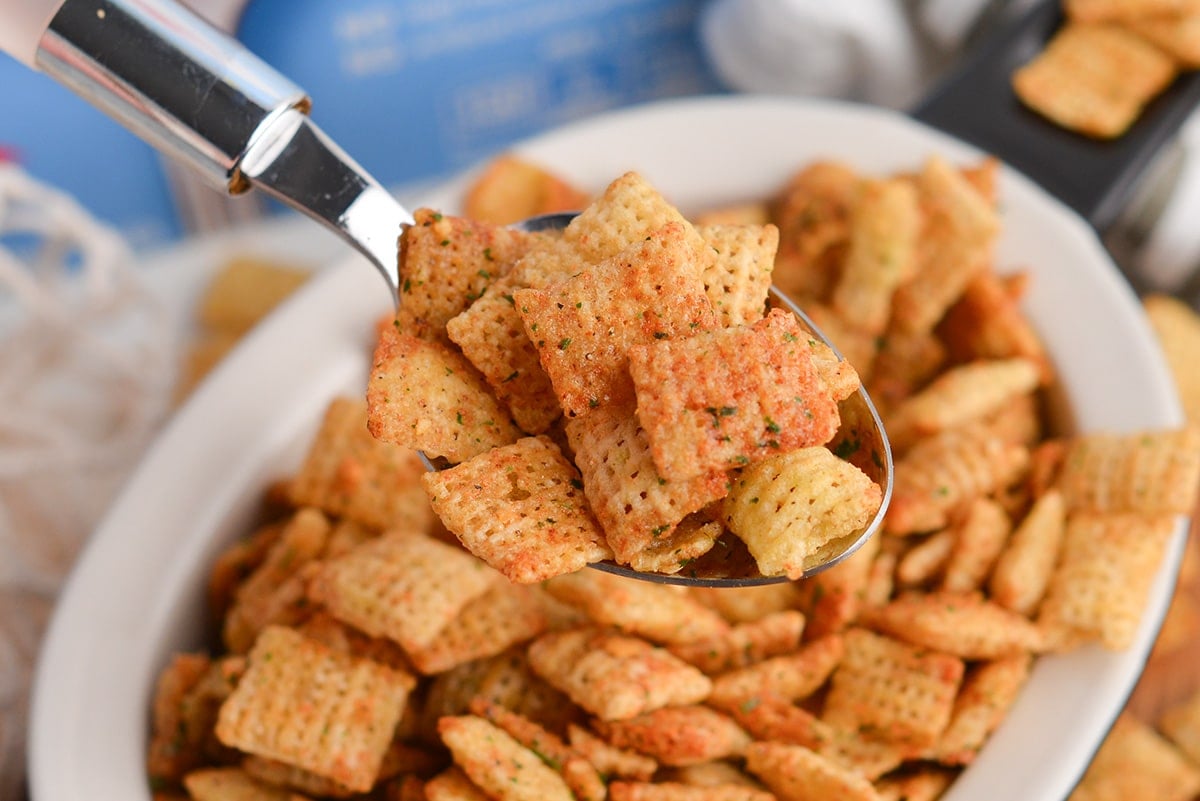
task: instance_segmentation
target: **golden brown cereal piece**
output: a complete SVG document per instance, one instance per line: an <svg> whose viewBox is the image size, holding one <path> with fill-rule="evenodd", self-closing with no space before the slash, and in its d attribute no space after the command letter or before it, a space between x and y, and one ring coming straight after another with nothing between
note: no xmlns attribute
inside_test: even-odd
<svg viewBox="0 0 1200 801"><path fill-rule="evenodd" d="M853 536L862 529L878 510L882 499L882 489L856 466L840 459L822 445L798 449L753 463L739 474L723 504L723 515L727 527L747 545L764 576L785 575L794 580L799 578L823 556L822 546Z"/></svg>
<svg viewBox="0 0 1200 801"><path fill-rule="evenodd" d="M703 332L686 339L668 339L630 349L630 369L637 395L639 418L649 437L656 467L664 478L682 481L713 470L741 466L779 453L828 442L840 423L834 399L815 366L809 341L816 342L790 313L775 309L753 326Z"/></svg>
<svg viewBox="0 0 1200 801"><path fill-rule="evenodd" d="M710 554L725 532L723 525L717 520L711 519L712 506L684 518L669 535L660 538L653 546L638 553L630 559L629 566L635 571L671 574L697 569L693 565L700 559Z"/></svg>
<svg viewBox="0 0 1200 801"><path fill-rule="evenodd" d="M507 225L538 215L555 212L576 211L587 205L588 195L559 176L541 166L513 154L506 153L489 161L483 171L470 185L464 199L464 213L466 217L499 225Z"/></svg>
<svg viewBox="0 0 1200 801"><path fill-rule="evenodd" d="M189 342L180 367L180 375L173 390L173 396L176 401L181 401L191 393L201 381L241 340L241 335L224 331L201 331Z"/></svg>
<svg viewBox="0 0 1200 801"><path fill-rule="evenodd" d="M805 699L822 686L843 658L846 649L841 635L832 634L802 645L795 653L771 658L721 675L714 679L709 703L728 712L741 707L757 698L771 696L790 702Z"/></svg>
<svg viewBox="0 0 1200 801"><path fill-rule="evenodd" d="M758 225L709 225L696 229L716 255L713 263L701 276L707 294L721 327L755 322L764 315L779 238L778 228L772 224Z"/></svg>
<svg viewBox="0 0 1200 801"><path fill-rule="evenodd" d="M999 222L994 208L959 171L950 166L944 159L934 156L927 161L916 180L922 205L926 212L926 220L918 245L917 270L912 279L900 285L893 296L892 328L911 334L931 331L962 294L971 279L989 265L992 249L999 230Z"/></svg>
<svg viewBox="0 0 1200 801"><path fill-rule="evenodd" d="M744 587L715 588L699 587L690 588L689 594L703 604L713 609L731 623L753 622L765 616L795 608L799 598L797 584L790 581L767 585Z"/></svg>
<svg viewBox="0 0 1200 801"><path fill-rule="evenodd" d="M754 742L746 749L747 770L760 778L781 801L823 801L832 797L849 801L877 801L878 797L870 781L852 770L843 767L803 746L766 742Z"/></svg>
<svg viewBox="0 0 1200 801"><path fill-rule="evenodd" d="M882 538L874 535L846 560L799 584L800 606L808 616L808 623L805 630L805 639L812 640L842 631L856 619L862 602L874 557L881 545Z"/></svg>
<svg viewBox="0 0 1200 801"><path fill-rule="evenodd" d="M498 581L494 586L468 603L429 643L410 652L411 661L421 673L428 675L445 671L461 663L498 654L516 644L525 642L542 633L547 625L542 606L530 587Z"/></svg>
<svg viewBox="0 0 1200 801"><path fill-rule="evenodd" d="M751 787L735 784L697 786L676 782L658 782L654 783L618 781L611 784L609 790L609 798L613 801L774 801L774 796L764 791Z"/></svg>
<svg viewBox="0 0 1200 801"><path fill-rule="evenodd" d="M441 630L471 601L483 594L500 580L497 574L481 562L458 548L425 536L393 533L365 543L344 556L325 563L310 584L310 597L324 605L333 616L374 637L386 637L398 643L409 653L428 647Z"/></svg>
<svg viewBox="0 0 1200 801"><path fill-rule="evenodd" d="M762 785L729 761L720 760L688 766L682 766L663 771L661 778L666 780L691 786L704 787L727 785L735 785L757 789L763 789Z"/></svg>
<svg viewBox="0 0 1200 801"><path fill-rule="evenodd" d="M915 646L856 627L845 632L845 654L833 674L822 720L845 731L867 732L875 739L918 751L928 748L935 742L947 725L964 671L963 661L956 657Z"/></svg>
<svg viewBox="0 0 1200 801"><path fill-rule="evenodd" d="M954 543L946 562L941 581L941 590L955 592L972 592L982 588L1008 541L1012 528L1012 523L1006 511L996 502L987 498L977 498L966 507L961 520L956 522Z"/></svg>
<svg viewBox="0 0 1200 801"><path fill-rule="evenodd" d="M255 257L236 257L223 264L208 284L198 305L198 321L207 328L237 336L247 331L297 289L311 276L310 272L295 265L278 263Z"/></svg>
<svg viewBox="0 0 1200 801"><path fill-rule="evenodd" d="M456 766L452 765L425 783L419 801L490 801L490 797L470 780L462 770Z"/></svg>
<svg viewBox="0 0 1200 801"><path fill-rule="evenodd" d="M1057 481L1069 511L1130 512L1152 515L1165 514L1190 514L1195 508L1200 480L1200 427L1188 426L1181 429L1137 432L1128 434L1092 433L1072 438Z"/></svg>
<svg viewBox="0 0 1200 801"><path fill-rule="evenodd" d="M382 333L375 350L373 366L367 390L368 426L372 435L383 441L423 451L431 457L443 456L455 464L490 449L514 442L522 434L468 361L451 348L393 328Z"/></svg>
<svg viewBox="0 0 1200 801"><path fill-rule="evenodd" d="M1054 373L1041 340L1019 305L1019 300L1005 286L1004 279L987 270L972 278L961 296L938 325L937 332L955 362L968 362L980 359L1024 358L1037 365L1041 384L1049 383Z"/></svg>
<svg viewBox="0 0 1200 801"><path fill-rule="evenodd" d="M819 751L827 747L837 736L836 731L820 720L816 715L784 698L768 693L763 693L745 699L727 710L742 727L756 740L777 742L803 746Z"/></svg>
<svg viewBox="0 0 1200 801"><path fill-rule="evenodd" d="M872 364L871 380L868 386L872 399L878 404L881 412L885 413L914 392L937 374L947 362L948 354L945 344L931 331L905 332L892 327L879 344L877 354Z"/></svg>
<svg viewBox="0 0 1200 801"><path fill-rule="evenodd" d="M954 530L948 528L937 531L914 544L901 555L896 567L896 580L903 587L912 587L930 584L941 574L954 548L956 534Z"/></svg>
<svg viewBox="0 0 1200 801"><path fill-rule="evenodd" d="M1195 10L1197 6L1196 0L1064 0L1064 9L1071 19L1086 22L1117 20L1124 22L1140 18L1181 13Z"/></svg>
<svg viewBox="0 0 1200 801"><path fill-rule="evenodd" d="M184 778L183 783L191 801L302 801L302 797L294 794L289 790L256 781L239 768L233 767L209 767L191 772Z"/></svg>
<svg viewBox="0 0 1200 801"><path fill-rule="evenodd" d="M672 653L710 675L745 667L756 662L795 651L805 627L805 616L794 609L769 614L758 620L733 626L727 633L696 641L671 645L669 649Z"/></svg>
<svg viewBox="0 0 1200 801"><path fill-rule="evenodd" d="M545 289L524 289L513 294L528 337L538 350L543 369L548 374L566 416L575 418L600 405L630 399L632 389L626 372L630 348L643 343L681 338L715 327L716 320L702 281L699 262L682 225L674 222L618 252L615 256L587 267L566 280Z"/></svg>
<svg viewBox="0 0 1200 801"><path fill-rule="evenodd" d="M1200 770L1150 727L1126 713L1119 717L1068 801L1121 801L1148 798L1164 801L1186 801L1200 792Z"/></svg>
<svg viewBox="0 0 1200 801"><path fill-rule="evenodd" d="M273 788L286 788L303 793L305 797L316 796L335 798L348 798L355 795L354 791L335 781L280 761L252 755L241 760L241 768L248 777ZM381 768L377 782L385 779L384 772Z"/></svg>
<svg viewBox="0 0 1200 801"><path fill-rule="evenodd" d="M656 643L671 644L692 642L724 635L730 628L719 614L706 607L681 588L632 579L597 570L587 570L555 577L545 583L545 589L557 599L582 609L593 622L643 637Z"/></svg>
<svg viewBox="0 0 1200 801"><path fill-rule="evenodd" d="M871 610L864 617L872 627L898 640L970 660L995 659L1041 649L1042 637L1039 628L1022 615L1009 611L986 599L981 594L938 591L930 593L907 593L898 597L885 606Z"/></svg>
<svg viewBox="0 0 1200 801"><path fill-rule="evenodd" d="M669 543L677 526L689 514L697 511L726 495L728 484L726 473L716 471L684 481L669 481L660 477L654 464L648 440L638 421L632 404L613 404L600 407L579 418L568 421L566 430L576 463L582 475L584 492L618 563L629 564L644 552L659 550L664 543ZM675 572L700 553L681 552L665 572Z"/></svg>
<svg viewBox="0 0 1200 801"><path fill-rule="evenodd" d="M1189 12L1176 15L1147 17L1122 21L1124 26L1168 53L1185 69L1194 69L1200 67L1200 4L1192 4L1195 8Z"/></svg>
<svg viewBox="0 0 1200 801"><path fill-rule="evenodd" d="M921 225L921 214L915 189L911 182L893 179L864 181L851 213L848 249L840 277L834 289L831 301L832 309L847 320L853 320L866 333L876 336L886 331L890 316L892 296L897 286L912 276L917 240Z"/></svg>
<svg viewBox="0 0 1200 801"><path fill-rule="evenodd" d="M585 757L602 775L646 782L653 777L658 768L658 763L650 757L632 750L617 748L579 725L569 724L568 735L571 748Z"/></svg>
<svg viewBox="0 0 1200 801"><path fill-rule="evenodd" d="M205 733L192 727L185 710L185 699L210 668L211 661L205 654L174 654L169 663L158 675L153 699L151 732L147 760L147 770L152 780L165 783L179 780L185 773L200 766L204 760L203 743Z"/></svg>
<svg viewBox="0 0 1200 801"><path fill-rule="evenodd" d="M1146 297L1142 303L1169 365L1188 421L1193 424L1200 424L1200 329L1200 316L1187 304L1171 296L1153 294Z"/></svg>
<svg viewBox="0 0 1200 801"><path fill-rule="evenodd" d="M247 670L220 710L216 730L220 741L245 752L279 760L341 783L352 790L367 791L373 786L386 750L414 683L411 675L329 649L289 629L273 626L263 630L250 654Z"/></svg>
<svg viewBox="0 0 1200 801"><path fill-rule="evenodd" d="M1165 736L1179 748L1193 763L1200 764L1200 690L1183 701L1168 708L1162 715L1159 721L1159 728Z"/></svg>
<svg viewBox="0 0 1200 801"><path fill-rule="evenodd" d="M297 505L314 506L333 516L344 517L375 529L400 528L411 531L424 531L433 522L433 513L417 478L426 471L415 451L374 439L367 428L367 413L365 400L339 397L331 401L304 460L290 487L291 500Z"/></svg>
<svg viewBox="0 0 1200 801"><path fill-rule="evenodd" d="M456 763L470 779L490 797L507 801L575 801L571 791L561 776L548 766L532 751L521 745L502 729L481 718L473 716L442 717L438 725L438 731Z"/></svg>
<svg viewBox="0 0 1200 801"><path fill-rule="evenodd" d="M1148 594L1176 526L1174 516L1147 517L1125 514L1077 514L1068 517L1060 558L1040 609L1039 622L1051 631L1062 629L1099 640L1104 647L1114 650L1126 649L1134 638Z"/></svg>
<svg viewBox="0 0 1200 801"><path fill-rule="evenodd" d="M611 557L603 532L586 504L578 471L546 436L524 438L511 445L494 449L447 470L425 474L422 480L438 515L470 551L516 583L532 583L580 569L590 563Z"/></svg>
<svg viewBox="0 0 1200 801"><path fill-rule="evenodd" d="M399 670L413 672L412 664L403 650L395 641L380 637L372 637L334 617L325 610L315 612L295 628L307 638L321 643L329 647L355 656L372 660Z"/></svg>
<svg viewBox="0 0 1200 801"><path fill-rule="evenodd" d="M662 649L636 638L619 635L599 629L578 629L569 631L548 633L534 641L528 649L528 658L534 671L582 707L603 720L628 719L666 706L699 703L709 694L713 683L696 669Z"/></svg>
<svg viewBox="0 0 1200 801"><path fill-rule="evenodd" d="M1062 127L1099 139L1114 138L1124 133L1138 116L1146 103L1169 85L1176 75L1176 66L1171 57L1135 34L1117 25L1072 22L1059 29L1043 51L1013 74L1012 85L1017 95L1026 105Z"/></svg>
<svg viewBox="0 0 1200 801"><path fill-rule="evenodd" d="M618 748L630 749L649 756L662 765L673 766L697 764L741 755L752 739L731 718L706 706L692 705L664 707L632 718L613 721L598 721L594 724L599 734Z"/></svg>
<svg viewBox="0 0 1200 801"><path fill-rule="evenodd" d="M1003 488L1017 479L1028 466L1030 457L1026 447L1005 442L996 436L984 425L979 423L948 430L917 443L895 465L893 496L884 524L889 534L902 535L931 531L946 525L951 510L961 504Z"/></svg>
<svg viewBox="0 0 1200 801"><path fill-rule="evenodd" d="M405 228L399 239L399 264L400 296L396 317L402 331L444 340L446 322L459 314L486 292L494 281L507 273L538 236L471 218L449 216L424 207L414 212L414 224Z"/></svg>
<svg viewBox="0 0 1200 801"><path fill-rule="evenodd" d="M1022 358L999 360L981 360L952 367L919 392L898 405L887 417L887 432L894 446L902 450L919 440L932 434L989 416L1002 410L1017 398L1030 392L1038 385L1039 376L1037 364Z"/></svg>
<svg viewBox="0 0 1200 801"><path fill-rule="evenodd" d="M1066 525L1066 512L1061 493L1056 490L1049 490L1035 501L1029 512L1014 531L1006 548L999 556L988 583L990 597L996 603L1015 612L1028 616L1032 615L1041 601L1056 564Z"/></svg>
<svg viewBox="0 0 1200 801"><path fill-rule="evenodd" d="M1004 717L1027 680L1032 659L1029 653L1021 653L980 664L967 671L948 725L932 750L933 758L946 765L963 765L971 763L986 740Z"/></svg>
<svg viewBox="0 0 1200 801"><path fill-rule="evenodd" d="M771 204L772 221L780 228L780 243L774 278L775 284L793 299L802 302L809 299L824 300L836 280L849 237L849 216L860 178L849 166L833 161L819 161L805 167L792 176Z"/></svg>
<svg viewBox="0 0 1200 801"><path fill-rule="evenodd" d="M1035 448L1045 438L1040 399L1038 393L1027 393L1015 397L1001 409L987 416L984 421L993 434L1010 443L1022 445L1029 448ZM1028 490L1035 491L1031 485Z"/></svg>
<svg viewBox="0 0 1200 801"><path fill-rule="evenodd" d="M235 653L246 653L260 630L269 624L294 625L302 621L311 611L307 608L306 589L307 571L305 567L322 557L331 529L329 521L321 512L311 508L301 508L290 518L266 553L262 563L237 587L231 606L223 621L222 638L229 650Z"/></svg>
<svg viewBox="0 0 1200 801"><path fill-rule="evenodd" d="M867 384L872 376L881 338L870 334L859 326L853 318L845 318L827 306L814 302L804 304L804 311L814 323L837 348L847 363L852 366L863 384Z"/></svg>
<svg viewBox="0 0 1200 801"><path fill-rule="evenodd" d="M875 787L881 801L934 801L941 796L957 776L955 771L935 766L922 765L916 768L882 778L876 782Z"/></svg>

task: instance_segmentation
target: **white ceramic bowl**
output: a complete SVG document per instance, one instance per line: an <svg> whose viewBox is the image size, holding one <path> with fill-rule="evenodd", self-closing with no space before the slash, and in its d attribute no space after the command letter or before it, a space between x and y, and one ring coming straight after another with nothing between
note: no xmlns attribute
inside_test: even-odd
<svg viewBox="0 0 1200 801"><path fill-rule="evenodd" d="M81 798L150 799L143 769L150 698L155 677L171 651L199 645L205 572L219 549L244 530L265 483L296 465L327 401L336 394L363 392L373 323L389 304L383 282L363 260L332 266L246 341L206 382L166 428L94 536L65 588L44 645L36 677L31 730L31 785L35 801L76 801ZM842 158L868 174L914 168L934 152L964 163L980 153L896 113L839 103L735 97L671 102L627 110L568 127L525 143L517 150L593 190L629 169L637 169L685 211L763 196L797 168L817 158ZM1079 430L1126 430L1179 425L1182 418L1167 371L1137 301L1086 224L1019 174L1001 174L1003 233L997 257L1002 268L1029 268L1034 282L1025 306L1046 341L1062 379ZM1056 801L1068 795L1136 681L1170 598L1185 535L1182 522L1131 650L1117 654L1094 649L1040 660L1018 702L981 754L947 794L948 801ZM429 198L428 204L453 212L461 183Z"/></svg>

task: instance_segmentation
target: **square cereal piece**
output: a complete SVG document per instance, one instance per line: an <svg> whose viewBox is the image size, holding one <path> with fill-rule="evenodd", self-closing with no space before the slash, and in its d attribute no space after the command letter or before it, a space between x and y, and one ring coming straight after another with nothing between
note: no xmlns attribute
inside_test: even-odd
<svg viewBox="0 0 1200 801"><path fill-rule="evenodd" d="M1123 25L1168 53L1179 62L1183 68L1192 69L1200 67L1200 4L1193 3L1194 8L1191 12L1170 16L1157 16L1126 20Z"/></svg>
<svg viewBox="0 0 1200 801"><path fill-rule="evenodd" d="M585 758L599 770L602 775L640 781L649 781L654 775L658 768L657 762L649 757L631 750L617 748L580 725L572 723L567 728L568 738L571 749Z"/></svg>
<svg viewBox="0 0 1200 801"><path fill-rule="evenodd" d="M420 672L427 675L443 672L461 663L501 653L516 644L528 641L546 630L547 622L541 603L530 587L498 581L494 586L468 603L428 644L409 653L413 663Z"/></svg>
<svg viewBox="0 0 1200 801"><path fill-rule="evenodd" d="M1170 707L1164 712L1159 721L1159 730L1195 764L1200 765L1200 691L1196 691L1190 698Z"/></svg>
<svg viewBox="0 0 1200 801"><path fill-rule="evenodd" d="M686 241L684 227L674 222L623 249L613 257L587 267L561 283L542 289L522 289L513 295L528 337L538 350L543 369L547 372L566 416L577 417L602 404L630 399L632 393L626 370L629 348L643 343L684 337L716 326L714 313L703 286L695 249Z"/></svg>
<svg viewBox="0 0 1200 801"><path fill-rule="evenodd" d="M755 322L764 315L779 238L778 228L773 224L759 225L708 225L697 229L715 255L712 265L700 275L707 294L717 316L719 326L724 327Z"/></svg>
<svg viewBox="0 0 1200 801"><path fill-rule="evenodd" d="M606 404L566 423L566 432L583 480L584 492L618 563L629 564L645 552L659 550L662 545L670 542L676 528L686 516L723 497L728 489L727 475L721 470L683 481L669 481L659 476L654 464L649 442L631 404ZM686 560L700 554L690 553L677 558L673 569L678 570Z"/></svg>
<svg viewBox="0 0 1200 801"><path fill-rule="evenodd" d="M982 663L970 669L965 676L948 725L932 750L932 758L947 765L970 765L988 737L1003 719L1025 684L1032 660L1031 655L1024 653Z"/></svg>
<svg viewBox="0 0 1200 801"><path fill-rule="evenodd" d="M790 313L774 310L752 326L704 332L685 339L666 339L631 349L629 366L637 396L637 414L650 442L654 461L661 476L669 480L686 480L709 472L737 467L783 452L827 442L839 427L837 403L815 366L810 335Z"/></svg>
<svg viewBox="0 0 1200 801"><path fill-rule="evenodd" d="M1169 85L1176 75L1177 68L1171 57L1134 33L1117 25L1073 22L1060 29L1040 54L1013 74L1012 83L1015 92L1022 102L1060 126L1094 138L1110 139L1122 135L1137 118L1145 104Z"/></svg>
<svg viewBox="0 0 1200 801"><path fill-rule="evenodd" d="M872 738L916 752L932 747L947 726L964 672L963 659L935 652L855 627L844 634L845 653L832 678L822 719L839 730L867 735Z"/></svg>
<svg viewBox="0 0 1200 801"><path fill-rule="evenodd" d="M467 190L464 200L464 215L470 219L486 221L498 225L507 225L538 215L555 212L575 211L587 205L588 195L554 173L509 152L491 160Z"/></svg>
<svg viewBox="0 0 1200 801"><path fill-rule="evenodd" d="M344 654L307 639L294 630L272 626L263 631L249 655L247 670L220 709L215 732L222 743L245 752L284 762L338 782L353 790L363 792L371 790L414 681L411 675Z"/></svg>
<svg viewBox="0 0 1200 801"><path fill-rule="evenodd" d="M335 617L374 637L388 637L410 653L428 647L441 630L468 604L494 586L501 579L494 571L458 547L421 535L388 534L359 546L341 557L326 562L310 582L309 594Z"/></svg>
<svg viewBox="0 0 1200 801"><path fill-rule="evenodd" d="M1006 609L976 593L938 591L927 593L905 593L883 606L865 611L864 618L873 628L900 641L970 660L996 659L1041 650L1043 641L1041 630L1025 616Z"/></svg>
<svg viewBox="0 0 1200 801"><path fill-rule="evenodd" d="M301 466L289 486L290 501L299 506L313 506L333 516L343 517L374 529L398 528L410 531L424 531L433 521L433 513L418 480L426 470L414 450L375 439L367 428L367 406L364 400L340 397L331 401Z"/></svg>
<svg viewBox="0 0 1200 801"><path fill-rule="evenodd" d="M861 607L867 600L867 590L876 556L881 549L882 538L873 536L842 562L813 576L799 585L799 607L807 617L805 639L811 640L842 631L857 619Z"/></svg>
<svg viewBox="0 0 1200 801"><path fill-rule="evenodd" d="M855 771L842 766L803 746L769 742L755 742L746 749L746 769L760 778L781 801L824 801L835 798L845 801L878 801L878 797L870 781Z"/></svg>
<svg viewBox="0 0 1200 801"><path fill-rule="evenodd" d="M1069 515L1058 564L1040 608L1038 623L1052 631L1065 631L1098 640L1105 648L1122 651L1131 644L1141 619L1147 596L1176 528L1176 518L1172 516L1147 517L1128 514L1077 514Z"/></svg>
<svg viewBox="0 0 1200 801"><path fill-rule="evenodd" d="M442 456L455 464L492 448L514 442L522 434L470 363L459 353L440 343L426 340L392 327L382 331L374 353L374 360L367 389L368 427L372 435L383 441L423 451L430 457Z"/></svg>
<svg viewBox="0 0 1200 801"><path fill-rule="evenodd" d="M656 643L671 644L692 642L724 634L730 628L721 616L678 587L638 580L598 570L587 570L558 576L544 583L545 590L558 600L583 610L589 619L598 624L617 628L624 632L644 637Z"/></svg>
<svg viewBox="0 0 1200 801"><path fill-rule="evenodd" d="M1137 799L1154 799L1158 801L1187 801L1200 793L1200 770L1167 741L1147 725L1126 713L1118 718L1071 796L1069 801L1133 801Z"/></svg>
<svg viewBox="0 0 1200 801"><path fill-rule="evenodd" d="M793 580L803 577L814 561L822 558L825 546L855 538L878 511L882 500L882 489L857 467L839 458L823 446L805 447L758 461L743 469L733 480L733 486L723 503L723 515L727 527L745 543L765 576L784 575Z"/></svg>
<svg viewBox="0 0 1200 801"><path fill-rule="evenodd" d="M355 795L354 791L333 780L283 762L250 754L241 760L241 769L252 779L272 788L286 788L303 793L305 797L349 798ZM376 782L385 781L388 777L382 765ZM288 797L288 801L296 801L295 797Z"/></svg>
<svg viewBox="0 0 1200 801"><path fill-rule="evenodd" d="M580 628L566 631L548 633L535 640L528 649L529 663L535 672L581 707L602 720L626 720L666 706L695 704L704 700L712 688L711 680L698 670L663 649L637 638L620 635L598 628Z"/></svg>
<svg viewBox="0 0 1200 801"><path fill-rule="evenodd" d="M1084 22L1117 21L1127 22L1142 18L1176 14L1197 11L1200 7L1196 0L1063 0L1064 10L1071 19Z"/></svg>
<svg viewBox="0 0 1200 801"><path fill-rule="evenodd" d="M573 572L589 564L612 556L603 533L587 505L578 471L547 436L523 438L511 445L489 451L452 468L424 475L423 482L439 518L472 552L516 583L535 583L560 574Z"/></svg>
<svg viewBox="0 0 1200 801"><path fill-rule="evenodd" d="M709 703L727 711L755 703L758 698L769 696L789 702L802 701L817 691L826 681L843 658L845 649L844 642L840 634L831 634L806 643L791 653L772 657L745 667L725 672L715 678Z"/></svg>
<svg viewBox="0 0 1200 801"><path fill-rule="evenodd" d="M668 706L633 718L613 721L596 721L594 725L598 733L618 748L629 749L650 756L663 766L679 766L699 764L716 760L741 756L752 738L728 716L704 705Z"/></svg>
<svg viewBox="0 0 1200 801"><path fill-rule="evenodd" d="M412 801L490 801L490 797L470 780L462 770L455 765L451 766L425 782L420 792ZM397 801L410 801L403 796Z"/></svg>
<svg viewBox="0 0 1200 801"><path fill-rule="evenodd" d="M472 782L490 797L502 801L575 801L574 795L562 777L550 767L534 752L523 746L501 728L478 716L445 716L438 721L438 733L457 764Z"/></svg>
<svg viewBox="0 0 1200 801"><path fill-rule="evenodd" d="M726 633L692 642L675 644L668 647L671 652L710 675L715 675L747 666L765 659L793 652L798 648L805 623L804 615L794 609L767 614L758 620L735 625Z"/></svg>
<svg viewBox="0 0 1200 801"><path fill-rule="evenodd" d="M192 801L296 801L297 796L289 789L270 785L255 780L240 768L234 767L211 767L191 771L182 781L188 797Z"/></svg>
<svg viewBox="0 0 1200 801"><path fill-rule="evenodd" d="M507 273L539 235L461 217L451 216L426 208L414 211L414 223L405 228L399 239L399 265L400 295L396 318L403 330L438 339L444 339L446 322L463 311L487 291L492 282Z"/></svg>
<svg viewBox="0 0 1200 801"><path fill-rule="evenodd" d="M835 161L817 161L796 172L771 202L771 219L780 228L780 243L773 280L777 287L798 302L806 303L810 300L825 302L839 274L849 236L850 212L861 178L855 171L846 165Z"/></svg>
<svg viewBox="0 0 1200 801"><path fill-rule="evenodd" d="M1138 432L1127 434L1095 433L1078 436L1071 440L1056 484L1062 492L1069 511L1159 514L1190 514L1195 508L1200 480L1200 427L1188 426L1180 429Z"/></svg>

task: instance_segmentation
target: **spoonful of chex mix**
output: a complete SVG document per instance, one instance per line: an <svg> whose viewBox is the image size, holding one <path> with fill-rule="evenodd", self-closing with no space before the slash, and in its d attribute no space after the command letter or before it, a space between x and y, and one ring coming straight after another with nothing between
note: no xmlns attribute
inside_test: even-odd
<svg viewBox="0 0 1200 801"><path fill-rule="evenodd" d="M642 177L633 172L622 175L560 231L502 227L423 209L400 239L400 300L396 319L380 333L367 393L370 432L379 439L417 449L439 464L422 479L435 511L466 548L516 583L534 583L590 565L631 576L685 584L749 584L796 579L838 562L869 537L882 520L890 492L891 456L881 423L855 372L790 302L770 286L779 233L775 225L693 225Z"/></svg>

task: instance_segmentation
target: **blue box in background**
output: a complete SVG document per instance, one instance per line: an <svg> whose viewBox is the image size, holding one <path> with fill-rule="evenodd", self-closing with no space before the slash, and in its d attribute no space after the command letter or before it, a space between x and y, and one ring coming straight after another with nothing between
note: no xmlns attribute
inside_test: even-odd
<svg viewBox="0 0 1200 801"><path fill-rule="evenodd" d="M704 0L340 0L253 0L244 9L236 34L248 47L311 93L314 119L369 171L390 188L446 176L502 150L507 144L545 129L604 110L655 99L721 91L699 48L696 23ZM194 226L158 156L144 144L64 89L0 56L0 152L10 151L31 174L76 196L92 213L120 228L138 248L161 245L188 233Z"/></svg>

